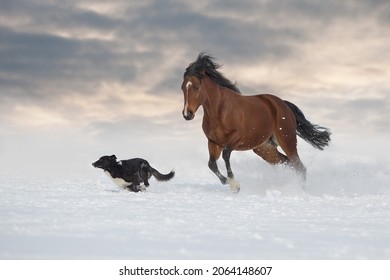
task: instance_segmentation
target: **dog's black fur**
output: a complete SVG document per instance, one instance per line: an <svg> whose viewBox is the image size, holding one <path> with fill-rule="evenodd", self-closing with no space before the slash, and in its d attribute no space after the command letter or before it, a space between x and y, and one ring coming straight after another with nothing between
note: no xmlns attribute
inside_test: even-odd
<svg viewBox="0 0 390 280"><path fill-rule="evenodd" d="M103 156L97 161L92 164L96 168L100 168L104 170L114 181L118 186L131 191L136 192L146 190L141 185L143 182L146 188L150 185L148 179L150 179L152 175L159 181L168 181L174 177L174 170L165 175L160 173L149 164L145 159L139 158L117 161L117 157L114 155L109 156Z"/></svg>

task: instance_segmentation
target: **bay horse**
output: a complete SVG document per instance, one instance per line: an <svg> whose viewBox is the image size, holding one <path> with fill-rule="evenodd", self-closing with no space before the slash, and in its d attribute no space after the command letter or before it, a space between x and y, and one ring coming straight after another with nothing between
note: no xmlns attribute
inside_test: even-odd
<svg viewBox="0 0 390 280"><path fill-rule="evenodd" d="M241 186L234 178L230 163L230 157L233 150L243 151L252 149L258 155L270 164L289 164L305 181L306 177L306 169L299 157L297 150L297 135L305 140L316 148L322 150L330 141L330 131L326 128L313 124L307 120L302 112L296 105L270 94L263 94L251 96L243 96L237 86L226 78L218 69L222 66L215 62L215 58L201 51L196 60L187 67L183 76L183 82L181 86L184 96L184 108L182 112L184 119L188 121L193 119L199 107L203 105L204 113L202 127L208 141L209 159L208 166L220 180L222 184L229 184L232 192L239 192ZM226 164L227 178L218 169L217 161L221 155ZM283 150L284 154L278 151L278 145Z"/></svg>

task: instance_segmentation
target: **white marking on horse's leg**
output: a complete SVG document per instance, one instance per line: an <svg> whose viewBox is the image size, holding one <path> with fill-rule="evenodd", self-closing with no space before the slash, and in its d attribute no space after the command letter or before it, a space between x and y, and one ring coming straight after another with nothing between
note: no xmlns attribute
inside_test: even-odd
<svg viewBox="0 0 390 280"><path fill-rule="evenodd" d="M234 193L238 193L240 190L240 186L239 182L232 178L228 178L227 181L230 187L230 190Z"/></svg>
<svg viewBox="0 0 390 280"><path fill-rule="evenodd" d="M186 100L184 108L184 115L187 116L188 114L188 91L191 86L192 86L192 82L190 81L188 81L186 85Z"/></svg>

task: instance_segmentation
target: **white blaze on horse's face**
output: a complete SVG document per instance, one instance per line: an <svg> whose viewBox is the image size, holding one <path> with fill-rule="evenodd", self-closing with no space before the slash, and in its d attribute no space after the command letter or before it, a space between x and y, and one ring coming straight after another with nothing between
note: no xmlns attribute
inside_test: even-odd
<svg viewBox="0 0 390 280"><path fill-rule="evenodd" d="M190 120L193 119L194 115L194 112L188 110L189 104L189 91L191 87L194 84L190 81L186 81L188 82L185 85L185 93L184 91L185 97L185 101L184 108L182 114L183 112L183 116L186 120Z"/></svg>
<svg viewBox="0 0 390 280"><path fill-rule="evenodd" d="M192 82L190 81L188 81L186 85L186 104L184 108L184 110L187 114L188 104L188 91L192 85Z"/></svg>
<svg viewBox="0 0 390 280"><path fill-rule="evenodd" d="M192 85L192 82L190 81L189 80L186 84L186 94L185 99L184 114L185 115L187 116L188 114L188 95L189 89Z"/></svg>

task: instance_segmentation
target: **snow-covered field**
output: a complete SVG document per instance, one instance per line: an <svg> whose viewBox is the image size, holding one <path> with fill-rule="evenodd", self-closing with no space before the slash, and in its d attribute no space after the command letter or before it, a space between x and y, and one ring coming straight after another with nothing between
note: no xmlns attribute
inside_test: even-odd
<svg viewBox="0 0 390 280"><path fill-rule="evenodd" d="M32 158L26 162L16 159L11 167L2 161L0 176L0 259L390 259L390 165L386 157L387 151L380 151L379 143L371 145L360 154L359 143L351 147L347 140L334 137L332 146L321 152L300 141L300 155L308 170L308 178L304 191L294 172L283 166L271 167L249 152L236 152L232 154L232 168L241 184L241 193L232 194L207 168L207 147L203 135L198 133L192 144L182 140L163 139L154 148L140 147L134 152L134 145L111 148L121 158L140 156L147 158L152 165L164 174L174 167L177 175L172 181L165 183L151 179L151 186L146 193L132 193L118 189L101 170L92 168L91 163L106 152L96 147L73 155L69 152L62 158L55 155ZM39 162L40 169L33 165Z"/></svg>

